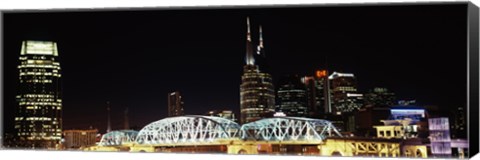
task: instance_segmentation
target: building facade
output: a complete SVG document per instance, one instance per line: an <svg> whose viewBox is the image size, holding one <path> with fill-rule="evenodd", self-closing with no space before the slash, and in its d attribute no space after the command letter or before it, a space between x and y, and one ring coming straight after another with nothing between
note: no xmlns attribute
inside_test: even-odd
<svg viewBox="0 0 480 160"><path fill-rule="evenodd" d="M255 62L254 50L251 38L250 31L250 23L247 17L247 35L246 64L243 68L243 73L240 86L240 111L241 115L240 122L242 123L246 123L258 120L267 117L271 117L275 111L275 93L271 75L262 70ZM260 44L263 44L263 39L261 39ZM257 52L257 54L261 54L263 52ZM263 47L259 47L258 49L263 49Z"/></svg>
<svg viewBox="0 0 480 160"><path fill-rule="evenodd" d="M429 130L430 134L429 139L430 137L431 154L432 152L433 157L440 158L451 157L452 152L450 132L449 125L449 121L447 117L441 117L439 118L429 118L428 121Z"/></svg>
<svg viewBox="0 0 480 160"><path fill-rule="evenodd" d="M452 137L455 138L467 138L467 127L466 110L463 108L465 107L458 107L452 115L454 122L452 125Z"/></svg>
<svg viewBox="0 0 480 160"><path fill-rule="evenodd" d="M395 95L393 92L389 92L387 88L385 88L375 87L366 94L365 95L365 105L376 106L392 106L397 104L396 101Z"/></svg>
<svg viewBox="0 0 480 160"><path fill-rule="evenodd" d="M357 90L357 84L356 79L354 75L350 73L343 73L335 72L328 77L331 82L331 86L332 98L333 109L337 114L345 112L352 112L359 109L363 104L363 94L359 94Z"/></svg>
<svg viewBox="0 0 480 160"><path fill-rule="evenodd" d="M96 140L98 132L98 130L96 129L90 129L88 130L66 130L62 133L64 133L64 138L63 147L66 149L79 149L77 148L92 146L96 144Z"/></svg>
<svg viewBox="0 0 480 160"><path fill-rule="evenodd" d="M328 70L317 70L314 76L306 76L301 79L304 84L306 89L307 99L308 113L308 117L313 118L323 118L324 115L332 112L331 102L330 97L330 93L328 75Z"/></svg>
<svg viewBox="0 0 480 160"><path fill-rule="evenodd" d="M19 147L34 148L43 148L47 149L56 147L61 139L62 129L62 109L61 70L58 56L57 43L48 41L22 41L20 57L19 56L20 64L18 65L19 73L19 81L18 94L16 97L18 104L15 115L15 134L18 139Z"/></svg>
<svg viewBox="0 0 480 160"><path fill-rule="evenodd" d="M168 96L168 115L169 117L180 116L184 115L184 103L182 100L182 96L181 96L179 91L174 91L176 92L169 93Z"/></svg>
<svg viewBox="0 0 480 160"><path fill-rule="evenodd" d="M283 112L288 116L293 117L307 117L309 113L307 103L307 96L305 86L301 81L301 77L294 75L285 75L280 78L278 86L277 94L279 109Z"/></svg>

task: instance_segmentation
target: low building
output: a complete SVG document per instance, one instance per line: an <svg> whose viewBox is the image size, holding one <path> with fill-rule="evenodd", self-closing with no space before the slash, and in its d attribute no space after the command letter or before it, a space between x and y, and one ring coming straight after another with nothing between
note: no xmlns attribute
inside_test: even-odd
<svg viewBox="0 0 480 160"><path fill-rule="evenodd" d="M65 149L78 149L84 147L92 146L96 144L96 139L98 131L97 129L90 129L86 130L66 130L63 132L64 136L64 140L63 145Z"/></svg>
<svg viewBox="0 0 480 160"><path fill-rule="evenodd" d="M361 109L357 112L355 113L356 133L358 136L371 137L375 136L375 130L372 126L380 125L384 124L380 120L388 119L390 115L390 108L388 107L381 106L381 107L374 106L372 107L366 107Z"/></svg>
<svg viewBox="0 0 480 160"><path fill-rule="evenodd" d="M212 116L219 117L231 120L235 122L237 122L237 119L235 117L235 113L233 111L229 110L213 110L206 113L207 116Z"/></svg>

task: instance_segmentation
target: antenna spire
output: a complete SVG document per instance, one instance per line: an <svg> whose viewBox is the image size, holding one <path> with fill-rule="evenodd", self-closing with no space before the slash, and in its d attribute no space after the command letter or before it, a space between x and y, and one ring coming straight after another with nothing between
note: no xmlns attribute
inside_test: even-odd
<svg viewBox="0 0 480 160"><path fill-rule="evenodd" d="M250 26L250 21L248 16L247 19L247 39L246 54L246 58L245 58L247 66L248 65L254 65L255 61L253 55L254 57L253 53L254 54L251 37Z"/></svg>
<svg viewBox="0 0 480 160"><path fill-rule="evenodd" d="M262 48L264 48L263 39L262 27L260 24L259 29L259 46Z"/></svg>
<svg viewBox="0 0 480 160"><path fill-rule="evenodd" d="M129 113L128 108L127 106L124 112L124 129L126 130L130 129L129 124L129 122L128 111Z"/></svg>
<svg viewBox="0 0 480 160"><path fill-rule="evenodd" d="M107 115L108 113L107 118L108 118L107 123L107 129L106 131L107 133L111 132L111 121L110 117L111 119L110 114L110 103L111 102L107 101Z"/></svg>
<svg viewBox="0 0 480 160"><path fill-rule="evenodd" d="M250 21L248 16L247 18L247 39L250 43L251 41L251 36L250 25Z"/></svg>

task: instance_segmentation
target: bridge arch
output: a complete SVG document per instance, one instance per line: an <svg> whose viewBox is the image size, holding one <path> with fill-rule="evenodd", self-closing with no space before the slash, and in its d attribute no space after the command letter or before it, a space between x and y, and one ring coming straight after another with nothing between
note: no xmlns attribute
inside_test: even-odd
<svg viewBox="0 0 480 160"><path fill-rule="evenodd" d="M240 125L230 120L223 118L210 116L188 115L187 116L169 117L151 123L141 129L136 139L137 144L147 144L151 145L184 143L193 142L199 143L206 142L206 143L211 142L217 139L236 138L240 129Z"/></svg>
<svg viewBox="0 0 480 160"><path fill-rule="evenodd" d="M125 143L130 143L135 142L135 140L139 132L138 131L130 130L119 130L115 131L112 131L107 133L103 135L99 143L100 146L119 146Z"/></svg>
<svg viewBox="0 0 480 160"><path fill-rule="evenodd" d="M272 118L267 118L259 120L242 125L241 130L241 138L245 139L252 138L259 140L272 140L277 141L300 140L317 140L322 141L328 136L341 136L341 135L331 122L326 120L298 117L276 117Z"/></svg>

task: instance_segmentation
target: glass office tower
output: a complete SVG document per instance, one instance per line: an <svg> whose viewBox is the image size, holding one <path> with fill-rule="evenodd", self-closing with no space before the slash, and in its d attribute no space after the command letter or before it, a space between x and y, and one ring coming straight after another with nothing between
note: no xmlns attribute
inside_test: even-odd
<svg viewBox="0 0 480 160"><path fill-rule="evenodd" d="M16 97L18 104L15 117L15 131L19 141L20 147L33 148L43 148L48 149L56 147L61 138L62 130L62 105L60 64L58 60L57 43L48 41L22 41L20 57L19 56L20 64L18 65L19 73L19 81L18 94Z"/></svg>

